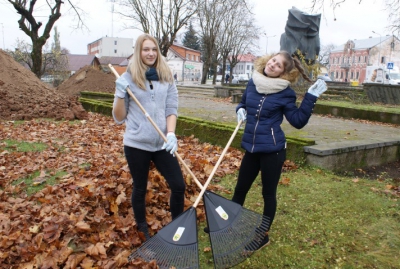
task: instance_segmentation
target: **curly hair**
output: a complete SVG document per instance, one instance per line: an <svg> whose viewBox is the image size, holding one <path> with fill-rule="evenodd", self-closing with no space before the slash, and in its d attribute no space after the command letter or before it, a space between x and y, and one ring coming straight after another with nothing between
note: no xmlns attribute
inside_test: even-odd
<svg viewBox="0 0 400 269"><path fill-rule="evenodd" d="M300 75L307 81L312 82L312 80L307 76L303 67L300 62L296 56L292 57L287 51L278 51L280 52L270 55L266 55L261 57L256 60L254 64L255 70L264 75L264 69L268 61L275 56L279 55L283 56L284 60L284 70L283 74L279 76L279 78L287 80L292 83L296 83Z"/></svg>

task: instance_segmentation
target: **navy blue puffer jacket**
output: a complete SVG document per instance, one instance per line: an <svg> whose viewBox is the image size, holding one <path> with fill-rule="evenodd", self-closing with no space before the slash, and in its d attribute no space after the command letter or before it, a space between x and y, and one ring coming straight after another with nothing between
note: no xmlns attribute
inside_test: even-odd
<svg viewBox="0 0 400 269"><path fill-rule="evenodd" d="M283 115L292 126L298 129L303 128L308 122L314 108L317 97L308 93L307 92L299 108L296 105L296 93L289 87L279 92L271 94L261 94L257 92L256 87L252 79L248 83L248 84L240 102L236 109L243 108L247 111L247 119L242 139L241 146L246 150L253 153L258 152L269 153L278 152L286 147L286 140L284 132L281 128L281 124L283 120Z"/></svg>

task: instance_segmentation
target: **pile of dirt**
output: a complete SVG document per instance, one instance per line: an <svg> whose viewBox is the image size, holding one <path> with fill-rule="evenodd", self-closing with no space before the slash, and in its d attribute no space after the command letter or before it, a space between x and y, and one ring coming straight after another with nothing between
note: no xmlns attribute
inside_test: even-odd
<svg viewBox="0 0 400 269"><path fill-rule="evenodd" d="M82 91L113 93L115 92L115 76L111 73L106 73L90 66L85 66L68 79L64 81L61 85L57 87L57 91L61 92L69 96L79 96Z"/></svg>
<svg viewBox="0 0 400 269"><path fill-rule="evenodd" d="M89 116L77 99L58 92L50 87L39 79L30 71L15 61L12 57L2 50L0 50L0 119L5 120L28 120L36 118L53 118L57 120L66 119L66 120L85 119Z"/></svg>

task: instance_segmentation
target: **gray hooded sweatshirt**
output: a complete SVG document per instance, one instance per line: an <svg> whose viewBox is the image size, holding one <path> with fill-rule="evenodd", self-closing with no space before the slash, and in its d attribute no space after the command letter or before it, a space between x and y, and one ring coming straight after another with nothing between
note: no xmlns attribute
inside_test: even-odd
<svg viewBox="0 0 400 269"><path fill-rule="evenodd" d="M178 103L178 92L175 84L162 83L159 81L152 81L153 89L150 89L150 85L148 81L146 81L146 90L140 89L133 82L129 73L126 72L121 75L129 82L129 88L140 103L149 116L165 135L167 131L166 122L166 118L171 115L177 115ZM113 113L113 118L117 124L121 124L125 123L126 125L123 141L123 144L127 146L153 152L161 150L164 141L149 120L132 98L127 94L125 98L125 106L127 109L127 115L125 119L121 121L118 121ZM114 104L118 98L119 97L115 97Z"/></svg>

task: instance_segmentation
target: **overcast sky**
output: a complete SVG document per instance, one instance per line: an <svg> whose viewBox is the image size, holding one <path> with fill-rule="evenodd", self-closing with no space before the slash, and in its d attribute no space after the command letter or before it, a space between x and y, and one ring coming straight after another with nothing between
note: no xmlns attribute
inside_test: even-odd
<svg viewBox="0 0 400 269"><path fill-rule="evenodd" d="M302 1L296 0L249 0L254 3L255 21L264 30L260 33L259 48L259 55L264 54L267 49L269 53L279 51L280 36L284 31L288 16L288 10L293 6L309 14L320 13L322 17L320 27L320 40L322 46L330 44L339 45L343 44L350 39L364 39L372 36L379 37L371 31L375 31L383 36L391 33L387 28L389 24L387 19L388 13L385 9L383 0L362 0L360 5L358 0L346 0L334 13L329 4L330 0L325 0L326 4L323 10L311 13L310 9L311 1L307 0ZM123 30L123 24L116 14L111 14L112 2L108 0L82 0L78 5L89 13L85 21L91 32L77 30L73 31L71 27L75 18L71 15L63 15L68 12L65 5L62 10L63 16L56 23L60 34L61 46L69 49L72 54L87 54L87 44L107 35L117 37L130 37L134 39L141 33L133 30ZM17 38L30 42L29 38L18 28L18 15L10 4L5 0L0 0L1 15L0 20L0 48L12 49L16 43ZM48 42L53 42L53 31ZM44 4L44 0L39 0L38 3ZM43 20L48 19L43 16Z"/></svg>

